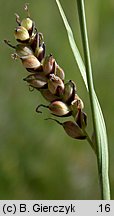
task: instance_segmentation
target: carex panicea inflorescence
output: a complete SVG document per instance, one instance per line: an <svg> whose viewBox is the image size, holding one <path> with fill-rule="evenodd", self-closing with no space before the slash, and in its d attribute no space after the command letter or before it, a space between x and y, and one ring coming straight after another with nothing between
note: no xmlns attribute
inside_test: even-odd
<svg viewBox="0 0 114 216"><path fill-rule="evenodd" d="M30 74L23 80L28 83L30 87L39 91L42 95L49 103L48 105L40 104L36 109L37 112L40 113L40 108L43 107L48 108L51 112L52 115L59 117L65 117L72 116L74 120L73 121L69 120L61 123L57 119L51 118L47 118L55 121L59 124L62 125L67 134L71 137L78 139L85 139L87 135L83 132L87 124L87 117L83 110L84 106L83 102L78 95L76 85L72 80L65 82L65 74L64 70L60 67L54 58L52 54L46 55L45 45L44 41L43 34L38 31L33 20L30 17L27 4L26 3L25 8L27 12L27 17L21 21L19 16L16 13L16 21L18 25L15 29L14 34L15 38L18 43L16 46L11 45L9 41L5 40L5 42L11 47L15 49L15 53L12 55L14 59L20 59L23 65Z"/></svg>

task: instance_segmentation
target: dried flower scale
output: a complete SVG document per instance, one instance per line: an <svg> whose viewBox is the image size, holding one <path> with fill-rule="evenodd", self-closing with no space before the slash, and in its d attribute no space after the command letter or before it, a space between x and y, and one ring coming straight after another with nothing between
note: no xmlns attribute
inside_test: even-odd
<svg viewBox="0 0 114 216"><path fill-rule="evenodd" d="M59 117L64 117L71 116L74 118L74 122L69 120L62 123L57 120L52 118L47 118L53 120L63 127L66 133L71 137L77 139L86 139L86 134L84 133L84 129L87 124L87 117L83 110L84 106L83 102L79 96L78 97L76 85L72 79L65 83L65 74L64 70L60 67L54 58L52 54L46 55L44 39L42 33L38 32L34 22L30 17L27 4L26 3L25 8L27 12L27 17L20 21L19 15L16 14L16 21L18 25L15 29L14 34L15 38L18 43L16 46L11 45L8 40L4 40L6 44L15 49L15 53L11 55L15 59L20 59L22 63L25 68L30 74L22 80L27 82L29 86L38 91L49 103L48 105L40 104L36 109L37 113L41 113L40 108L43 107L48 108L51 112L52 115Z"/></svg>

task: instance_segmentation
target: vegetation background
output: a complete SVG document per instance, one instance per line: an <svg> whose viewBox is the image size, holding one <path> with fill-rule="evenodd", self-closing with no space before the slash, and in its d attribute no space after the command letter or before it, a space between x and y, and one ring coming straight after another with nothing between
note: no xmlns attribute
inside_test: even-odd
<svg viewBox="0 0 114 216"><path fill-rule="evenodd" d="M41 103L47 103L40 95L38 91L30 92L27 85L23 82L23 78L27 75L27 71L23 67L19 61L14 61L9 57L13 51L3 43L3 39L8 39L15 45L15 40L13 34L14 29L16 26L14 13L18 13L22 19L26 16L22 6L27 2L23 0L18 1L12 0L6 1L0 0L0 83L0 174L0 199L92 199L99 199L99 192L96 159L92 150L87 142L74 140L66 135L62 128L54 122L43 120L51 115L45 109L42 115L38 115L35 111L36 106ZM112 199L114 199L114 173L113 169L114 159L114 122L113 118L114 110L114 29L114 1L98 0L85 0L87 20L91 53L96 91L102 107L106 122L109 141L110 165L110 176ZM89 99L85 87L71 51L65 29L56 4L55 0L41 0L29 0L31 17L35 20L36 25L39 31L43 33L46 45L47 54L53 53L59 65L64 69L66 76L66 80L72 79L76 82L79 95L83 99L85 106L85 111L88 116L88 130L91 135L92 128ZM60 0L74 33L74 35L81 53L83 53L82 49L80 32L77 9L76 0Z"/></svg>

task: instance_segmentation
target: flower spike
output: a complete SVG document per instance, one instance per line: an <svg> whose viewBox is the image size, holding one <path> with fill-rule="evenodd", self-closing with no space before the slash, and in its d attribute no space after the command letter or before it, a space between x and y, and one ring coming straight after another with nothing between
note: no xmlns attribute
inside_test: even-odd
<svg viewBox="0 0 114 216"><path fill-rule="evenodd" d="M26 77L23 80L29 84L29 91L36 89L49 103L48 105L41 104L37 106L36 111L38 113L43 113L39 110L41 107L48 108L50 112L51 110L51 114L57 117L68 117L72 116L74 119L74 121L71 120L61 123L57 120L50 118L50 119L55 121L59 124L62 125L66 133L71 137L75 139L85 139L86 137L83 131L87 124L87 115L83 112L84 106L83 102L79 96L78 97L76 85L74 81L70 80L66 82L65 79L65 74L64 70L60 67L52 54L46 56L46 46L45 46L43 34L36 29L35 23L30 17L30 13L28 7L28 3L26 3L24 8L27 13L27 17L25 17L21 22L18 14L16 14L16 21L18 25L15 29L14 34L17 44L16 46L11 45L11 43L7 40L3 40L7 45L15 50L15 54L12 54L13 59L20 59L24 67L27 71L31 73Z"/></svg>

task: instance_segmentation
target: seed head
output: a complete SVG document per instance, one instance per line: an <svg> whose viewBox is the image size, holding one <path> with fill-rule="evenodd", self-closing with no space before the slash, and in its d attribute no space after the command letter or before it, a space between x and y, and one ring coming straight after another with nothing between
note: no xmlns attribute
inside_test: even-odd
<svg viewBox="0 0 114 216"><path fill-rule="evenodd" d="M33 69L34 70L40 67L41 64L38 60L34 55L27 55L29 56L24 56L20 58L22 61L23 66L27 69Z"/></svg>
<svg viewBox="0 0 114 216"><path fill-rule="evenodd" d="M47 82L45 81L47 81L46 77L43 77L35 73L33 74L32 74L28 76L25 78L24 77L24 81L27 81L31 87L32 86L34 88L35 88L39 89L44 87L45 86Z"/></svg>
<svg viewBox="0 0 114 216"><path fill-rule="evenodd" d="M26 17L28 18L23 19L21 23L21 27L22 26L28 30L28 31L32 29L33 23L33 22L30 18Z"/></svg>
<svg viewBox="0 0 114 216"><path fill-rule="evenodd" d="M68 81L65 85L63 97L63 101L67 103L69 106L74 99L75 99L76 87L74 82L70 80L71 81Z"/></svg>
<svg viewBox="0 0 114 216"><path fill-rule="evenodd" d="M30 46L29 46L22 44L17 44L16 49L15 47L17 55L21 57L28 56L29 55L33 55L33 51Z"/></svg>
<svg viewBox="0 0 114 216"><path fill-rule="evenodd" d="M62 80L57 76L53 75L55 74L50 74L48 81L48 87L49 91L53 94L61 95L63 93L64 89L64 84Z"/></svg>
<svg viewBox="0 0 114 216"><path fill-rule="evenodd" d="M65 131L69 136L75 139L80 139L81 140L86 138L86 136L80 128L77 123L71 121L67 121L62 124Z"/></svg>
<svg viewBox="0 0 114 216"><path fill-rule="evenodd" d="M51 110L53 115L60 116L60 117L65 116L70 116L71 114L71 112L66 104L61 101L56 101L52 102L49 106L50 111Z"/></svg>
<svg viewBox="0 0 114 216"><path fill-rule="evenodd" d="M52 73L53 72L53 68L54 66L55 60L52 55L48 55L50 56L47 56L42 60L43 70L44 71L46 75Z"/></svg>
<svg viewBox="0 0 114 216"><path fill-rule="evenodd" d="M84 106L83 102L77 94L75 94L75 99L71 102L70 109L72 110L72 114L75 119L78 111L78 110L82 110L84 107Z"/></svg>
<svg viewBox="0 0 114 216"><path fill-rule="evenodd" d="M48 88L42 88L44 89L40 89L40 91L43 97L48 101L52 102L60 99L58 96L51 93Z"/></svg>
<svg viewBox="0 0 114 216"><path fill-rule="evenodd" d="M81 140L86 139L86 135L84 133L81 129L76 122L68 121L66 121L62 123L57 120L53 118L48 118L44 120L53 120L54 121L63 127L65 131L68 135L69 136L75 139L80 139Z"/></svg>
<svg viewBox="0 0 114 216"><path fill-rule="evenodd" d="M27 3L24 8L27 13L27 17L21 21L19 15L16 14L16 21L18 25L14 32L15 38L18 42L17 46L12 45L7 39L3 41L12 48L15 49L15 53L12 55L13 59L21 59L23 65L27 71L32 73L23 79L34 89L38 90L47 101L49 101L49 105L41 104L37 106L36 111L41 114L40 107L48 108L52 114L58 117L64 117L71 116L74 118L74 122L72 121L68 121L61 123L58 120L52 119L61 125L62 125L66 133L71 137L77 139L85 139L86 135L84 134L83 130L87 124L87 117L83 110L84 106L83 102L78 95L75 83L71 80L65 83L65 73L63 69L59 66L54 58L51 54L47 56L45 55L46 51L46 46L45 46L43 34L38 31L35 25L35 23L30 17L29 8Z"/></svg>
<svg viewBox="0 0 114 216"><path fill-rule="evenodd" d="M30 39L29 34L26 28L22 26L19 26L15 29L14 34L15 37L18 42L23 42L21 43L29 41L29 37Z"/></svg>
<svg viewBox="0 0 114 216"><path fill-rule="evenodd" d="M65 74L62 68L58 65L57 64L56 62L55 69L55 75L59 77L60 79L64 81L65 77Z"/></svg>

